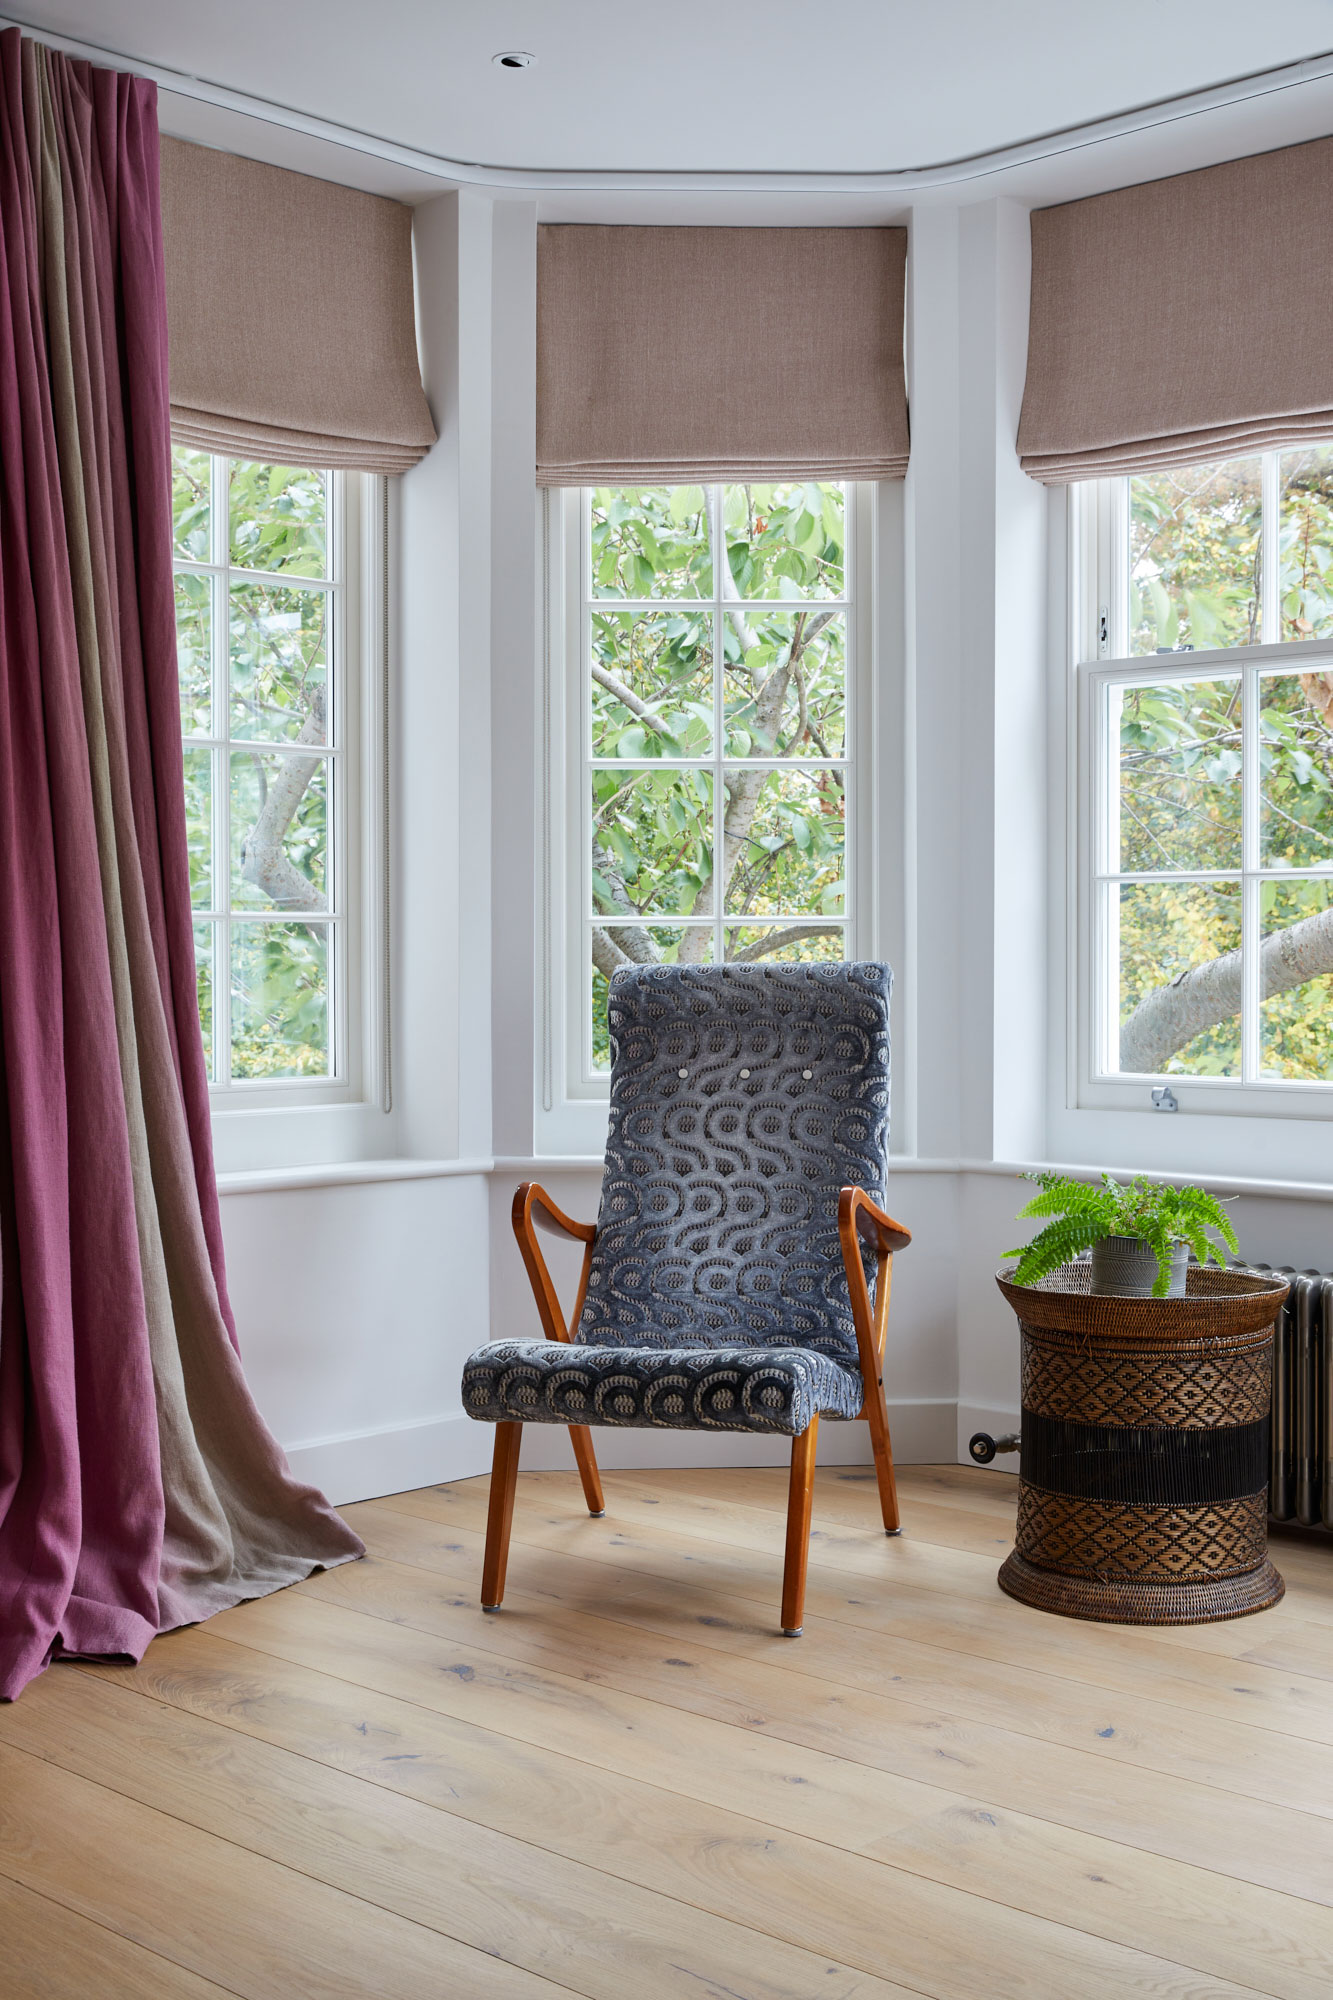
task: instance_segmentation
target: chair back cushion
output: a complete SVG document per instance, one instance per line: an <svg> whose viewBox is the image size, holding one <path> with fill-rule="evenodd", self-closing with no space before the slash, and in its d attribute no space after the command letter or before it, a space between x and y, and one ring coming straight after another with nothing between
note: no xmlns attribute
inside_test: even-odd
<svg viewBox="0 0 1333 2000"><path fill-rule="evenodd" d="M858 1368L858 1351L838 1236L839 1190L851 1183L884 1200L889 1117L891 972L886 964L635 966L615 973L608 993L612 1065L609 1131L597 1236L577 1342L620 1346L800 1346Z"/></svg>

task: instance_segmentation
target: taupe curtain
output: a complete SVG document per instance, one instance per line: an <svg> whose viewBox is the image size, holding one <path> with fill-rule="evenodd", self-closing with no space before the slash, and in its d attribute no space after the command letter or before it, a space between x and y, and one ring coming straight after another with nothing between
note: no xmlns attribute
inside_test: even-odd
<svg viewBox="0 0 1333 2000"><path fill-rule="evenodd" d="M902 228L723 228L543 225L538 242L538 484L547 485L795 477L899 478L907 469L909 428L902 352L906 235Z"/></svg>
<svg viewBox="0 0 1333 2000"><path fill-rule="evenodd" d="M397 202L178 140L162 138L161 191L169 334L172 427L177 440L203 449L284 462L397 474L417 462L436 437L420 378L415 338L410 210Z"/></svg>
<svg viewBox="0 0 1333 2000"><path fill-rule="evenodd" d="M1236 454L1333 430L1333 140L1328 138L1034 212L1032 219L1032 289L1028 374L1018 441L1023 468L1038 479L1053 483Z"/></svg>

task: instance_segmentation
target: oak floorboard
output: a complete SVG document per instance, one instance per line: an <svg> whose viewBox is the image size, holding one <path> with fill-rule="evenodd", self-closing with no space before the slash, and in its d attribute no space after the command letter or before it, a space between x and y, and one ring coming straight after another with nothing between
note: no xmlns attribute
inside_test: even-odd
<svg viewBox="0 0 1333 2000"><path fill-rule="evenodd" d="M1095 1831L1111 1781L1124 1838L1153 1849L1163 1830L1160 1776L1182 1779L1190 1789L1172 1795L1194 1806L1187 1823L1214 1842L1220 1791L1333 1820L1333 1751L1232 1723L1196 1717L1122 1695L1110 1703L1098 1691L987 1663L961 1662L961 1690L932 1667L902 1657L906 1649L876 1640L864 1649L878 1678L877 1687L830 1686L820 1675L825 1659L847 1640L821 1628L810 1651L769 1641L737 1660L718 1642L718 1615L698 1617L699 1593L684 1606L639 1623L632 1602L609 1603L595 1581L585 1582L577 1559L547 1556L518 1564L506 1617L479 1617L474 1584L481 1539L470 1536L462 1547L433 1549L398 1540L406 1561L392 1562L374 1546L367 1562L313 1579L308 1595L497 1653L617 1687L929 1782L949 1785L948 1766L956 1766L954 1789L970 1791L985 1773L991 1799L1029 1811L1042 1799L1062 1822ZM1229 1872L1215 1844L1205 1865Z"/></svg>
<svg viewBox="0 0 1333 2000"><path fill-rule="evenodd" d="M1305 1740L1333 1745L1333 1704L1326 1684L1312 1677L1268 1673L1239 1677L1230 1658L1161 1643L1131 1628L1091 1624L1033 1610L1002 1595L991 1576L986 1595L969 1588L955 1595L907 1582L898 1555L909 1537L891 1538L857 1537L860 1547L874 1550L855 1577L826 1563L822 1544L813 1542L806 1619L825 1618L874 1632L1098 1686L1109 1693L1140 1694L1181 1709L1253 1724ZM751 1545L727 1546L714 1529L703 1539L691 1534L697 1513L643 1509L654 1518L623 1521L609 1474L606 1519L526 1499L521 1479L514 1528L515 1556L518 1545L587 1557L621 1573L678 1585L689 1580L744 1603L747 1622L758 1617L774 1630L781 1577L781 1552ZM476 1529L485 1526L485 1481L471 1481L393 1497L392 1509L441 1524ZM352 1508L348 1516L360 1530L362 1508ZM936 1552L916 1549L917 1564Z"/></svg>
<svg viewBox="0 0 1333 2000"><path fill-rule="evenodd" d="M0 1739L0 1874L250 2000L438 2000L445 1990L476 2000L556 2000L562 1988L327 1886L15 1748Z"/></svg>
<svg viewBox="0 0 1333 2000"><path fill-rule="evenodd" d="M228 2000L228 1990L0 1874L0 1979L6 2000L144 2000Z"/></svg>
<svg viewBox="0 0 1333 2000"><path fill-rule="evenodd" d="M333 1674L292 1661L289 1647L267 1659L239 1642L195 1633L173 1637L172 1692L217 1714L228 1687L238 1729L273 1729L293 1743L297 1709L307 1709L309 1746L338 1741L338 1757L374 1779L495 1827L499 1823L718 1915L739 1910L760 1935L804 1941L812 1952L837 1937L841 1964L851 1961L927 1996L972 1996L979 1990L1006 2000L1086 2000L1129 1994L1230 1996L1253 1992L1312 1995L1327 1987L1327 1949L1302 1919L1325 1917L1292 1899L1272 1898L1261 1915L1225 1919L1226 1897L1217 1902L1218 1937L1206 1950L1270 1968L1262 1984L1234 1979L1080 1931L1065 1919L1043 1922L998 1902L922 1880L892 1865L686 1798L570 1755L567 1737L582 1745L607 1705L597 1689L579 1688L574 1702L560 1706L548 1684L543 1695L549 1733L566 1746L558 1752L459 1718L430 1701L434 1680L487 1692L487 1670L452 1649L436 1652L433 1670L398 1677L407 1695L380 1696L354 1681L354 1701ZM345 1638L337 1653L338 1672L364 1675L360 1649ZM1279 1906L1296 1924L1285 1945L1273 1920ZM753 1976L736 1986L715 1985L718 1995L753 1991ZM1276 1952L1266 1960L1263 1946L1271 1929ZM1206 1919L1190 1933L1205 1945ZM1007 1836L997 1820L996 1846Z"/></svg>
<svg viewBox="0 0 1333 2000"><path fill-rule="evenodd" d="M628 1887L619 1879L423 1801L287 1746L253 1738L176 1705L141 1698L140 1684L86 1671L33 1689L14 1717L9 1740L17 1747L235 1844L595 2000L623 2000L627 1975L647 2000L748 1977L767 1997L814 1989L836 1969L807 1951L769 1947L748 1927L703 1918L657 1890ZM863 2000L891 2000L900 1990L873 1979L855 1982L847 1967L835 1970ZM341 1701L355 1723L364 1722L362 1690L341 1686ZM561 1771L567 1800L578 1799L581 1773L576 1765ZM379 1756L409 1762L417 1753L379 1748ZM479 1738L473 1755L489 1754Z"/></svg>
<svg viewBox="0 0 1333 2000"><path fill-rule="evenodd" d="M505 1610L483 1617L477 1601L488 1484L483 1477L347 1508L371 1555L154 1642L142 1663L61 1663L0 1714L0 2000L628 2000L1321 2000L1333 1990L1333 1567L1319 1538L1274 1537L1289 1596L1272 1612L1231 1625L1164 1631L1084 1625L1013 1604L994 1583L1015 1519L1013 1476L972 1467L902 1468L903 1538L883 1537L868 1466L820 1471L804 1638L777 1636L787 1477L767 1468L609 1473L606 1519L589 1520L573 1474L521 1474Z"/></svg>

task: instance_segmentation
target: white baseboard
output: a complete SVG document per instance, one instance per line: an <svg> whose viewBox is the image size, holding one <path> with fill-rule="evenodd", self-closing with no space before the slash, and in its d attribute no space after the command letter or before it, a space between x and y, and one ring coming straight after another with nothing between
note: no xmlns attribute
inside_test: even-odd
<svg viewBox="0 0 1333 2000"><path fill-rule="evenodd" d="M971 1436L980 1430L997 1437L1009 1433L1017 1433L1020 1428L1020 1410L1013 1408L958 1403L957 1408L957 1458L959 1463L972 1463L968 1447ZM1019 1470L1019 1454L1015 1451L997 1456L992 1462L992 1469L1017 1474Z"/></svg>
<svg viewBox="0 0 1333 2000"><path fill-rule="evenodd" d="M484 1473L490 1469L494 1428L459 1414L399 1427L347 1435L288 1448L287 1455L295 1477L318 1487L337 1506ZM598 1462L605 1470L686 1468L694 1465L723 1466L786 1465L790 1460L790 1445L785 1439L626 1428L599 1428L594 1435ZM950 1463L955 1448L955 1406L951 1400L889 1402L893 1454L900 1465ZM869 1433L865 1424L829 1421L820 1429L819 1462L841 1465L870 1463ZM566 1469L574 1465L569 1440L563 1426L530 1425L525 1432L521 1465L530 1470Z"/></svg>

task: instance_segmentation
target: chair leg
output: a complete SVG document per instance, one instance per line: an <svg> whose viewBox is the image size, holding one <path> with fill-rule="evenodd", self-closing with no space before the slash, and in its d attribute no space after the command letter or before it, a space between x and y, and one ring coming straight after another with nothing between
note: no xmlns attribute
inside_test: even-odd
<svg viewBox="0 0 1333 2000"><path fill-rule="evenodd" d="M497 1423L490 1489L481 1599L483 1611L498 1611L503 1598L523 1426L514 1420Z"/></svg>
<svg viewBox="0 0 1333 2000"><path fill-rule="evenodd" d="M569 1432L589 1513L595 1518L605 1514L605 1504L590 1429L585 1426L570 1425Z"/></svg>
<svg viewBox="0 0 1333 2000"><path fill-rule="evenodd" d="M798 1636L802 1630L819 1418L812 1416L808 1429L793 1440L790 1480L781 1620L783 1636Z"/></svg>
<svg viewBox="0 0 1333 2000"><path fill-rule="evenodd" d="M886 1402L882 1383L875 1386L868 1398L865 1414L870 1427L875 1470L885 1533L893 1536L901 1532Z"/></svg>

